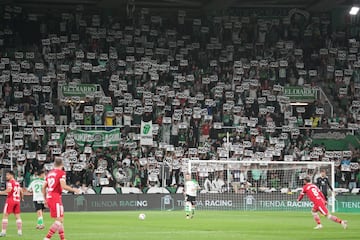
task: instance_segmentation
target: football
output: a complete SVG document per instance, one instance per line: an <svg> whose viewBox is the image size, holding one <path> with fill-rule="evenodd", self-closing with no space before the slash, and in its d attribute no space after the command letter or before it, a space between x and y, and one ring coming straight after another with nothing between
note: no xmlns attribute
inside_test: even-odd
<svg viewBox="0 0 360 240"><path fill-rule="evenodd" d="M146 216L144 213L140 213L139 216L140 221L141 220L145 220Z"/></svg>

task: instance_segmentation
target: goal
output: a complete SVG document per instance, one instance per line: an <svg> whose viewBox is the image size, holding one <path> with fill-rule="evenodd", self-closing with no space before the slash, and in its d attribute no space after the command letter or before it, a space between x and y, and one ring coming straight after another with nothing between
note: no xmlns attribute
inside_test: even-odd
<svg viewBox="0 0 360 240"><path fill-rule="evenodd" d="M301 201L297 203L297 198L303 186L303 179L308 176L314 181L320 176L320 171L324 169L334 190L334 162L295 162L273 161L241 161L189 160L187 168L188 173L191 173L192 177L198 181L201 189L197 197L197 208L204 210L260 210L309 211L313 205L306 197ZM330 211L335 212L335 202L334 193L328 194L328 206Z"/></svg>

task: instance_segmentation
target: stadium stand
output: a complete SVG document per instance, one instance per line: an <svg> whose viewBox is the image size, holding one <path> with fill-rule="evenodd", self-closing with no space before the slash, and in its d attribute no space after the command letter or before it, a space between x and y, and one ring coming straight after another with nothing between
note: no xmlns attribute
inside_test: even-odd
<svg viewBox="0 0 360 240"><path fill-rule="evenodd" d="M213 160L229 158L239 160L336 161L336 186L350 191L360 187L359 158L360 63L358 59L359 40L353 32L332 28L332 19L326 14L315 16L302 12L285 11L277 15L271 13L260 15L253 11L243 10L203 17L187 16L185 10L170 18L153 14L147 9L138 9L127 19L101 13L91 14L78 7L71 12L49 13L26 12L15 6L7 6L2 9L3 16L0 34L0 84L1 148L0 153L1 167L14 167L18 178L26 187L38 170L44 168L49 170L54 157L61 155L66 159L67 181L72 184L79 184L92 188L91 192L116 193L118 189L131 193L133 187L146 192L161 192L162 187L175 188L183 184L183 175L188 159ZM149 144L143 129L146 123L152 123L149 128L153 141ZM267 185L273 175L269 174L260 185ZM226 147L227 141L232 144L229 152ZM245 179L252 179L250 170Z"/></svg>

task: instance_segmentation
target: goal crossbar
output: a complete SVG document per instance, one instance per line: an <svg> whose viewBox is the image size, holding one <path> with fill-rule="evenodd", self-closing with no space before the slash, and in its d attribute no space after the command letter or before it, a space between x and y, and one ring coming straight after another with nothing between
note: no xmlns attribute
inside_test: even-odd
<svg viewBox="0 0 360 240"><path fill-rule="evenodd" d="M244 166L248 166L254 164L258 164L259 166L280 165L284 166L283 168L284 170L286 165L292 169L291 167L296 165L305 167L309 166L313 166L316 168L323 166L327 166L330 171L330 184L334 190L335 184L335 163L327 161L325 162L309 162L305 161L301 162L295 161L245 161L239 160L241 161L227 160L188 160L187 171L190 175L192 172L192 167L195 165L206 165L211 164L228 165L228 164L232 165L236 165L240 164ZM335 194L333 190L329 199L329 203L331 207L330 211L335 212ZM231 181L227 177L227 185L229 186ZM229 173L230 169L228 168L225 170Z"/></svg>

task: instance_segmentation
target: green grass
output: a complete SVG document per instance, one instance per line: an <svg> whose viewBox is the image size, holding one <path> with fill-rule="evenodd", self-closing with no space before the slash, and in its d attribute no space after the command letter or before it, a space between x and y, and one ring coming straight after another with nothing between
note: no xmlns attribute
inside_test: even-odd
<svg viewBox="0 0 360 240"><path fill-rule="evenodd" d="M273 239L279 240L302 239L307 240L314 239L331 240L360 239L360 216L355 214L335 214L349 221L349 227L346 231L338 224L332 222L322 217L323 229L314 231L315 224L310 213L298 212L254 212L232 211L197 211L194 219L186 220L182 211L167 212L153 211L145 212L146 220L142 221L138 219L139 212L125 212L81 212L73 213L67 212L65 216L65 231L67 240L94 240L123 239L160 240L165 239L178 240L199 240L204 239L209 240L238 239L251 240ZM52 222L49 218L49 213L45 214L46 230L35 230L36 218L35 214L22 214L24 230L21 239L26 240L42 240ZM12 215L9 220L9 227L6 239L20 239L16 234L14 217ZM52 239L59 239L57 234Z"/></svg>

